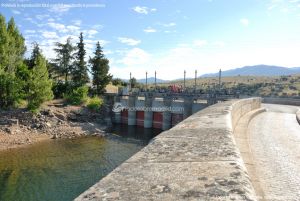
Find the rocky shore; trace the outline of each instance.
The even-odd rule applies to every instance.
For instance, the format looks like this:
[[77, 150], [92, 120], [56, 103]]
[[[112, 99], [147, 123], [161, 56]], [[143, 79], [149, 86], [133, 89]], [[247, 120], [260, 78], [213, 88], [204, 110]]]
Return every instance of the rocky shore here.
[[25, 109], [16, 109], [5, 111], [0, 111], [0, 150], [3, 150], [18, 147], [34, 143], [43, 140], [48, 140], [62, 138], [71, 138], [89, 135], [103, 136], [105, 127], [103, 120], [102, 112], [93, 112], [84, 107], [76, 106], [65, 106], [62, 101], [52, 101], [44, 105], [39, 113], [35, 115]]

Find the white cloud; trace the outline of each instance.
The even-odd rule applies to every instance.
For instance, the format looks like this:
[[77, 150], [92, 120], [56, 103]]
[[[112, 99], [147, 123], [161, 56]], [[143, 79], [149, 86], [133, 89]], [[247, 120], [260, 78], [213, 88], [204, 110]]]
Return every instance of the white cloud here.
[[16, 15], [20, 15], [22, 13], [20, 11], [16, 10], [12, 10], [12, 13]]
[[136, 40], [131, 38], [121, 37], [119, 37], [118, 40], [122, 43], [132, 46], [134, 46], [139, 44], [142, 42], [140, 40]]
[[81, 20], [74, 20], [71, 22], [75, 24], [73, 25], [80, 26], [82, 22]]
[[103, 25], [97, 24], [95, 25], [94, 26], [93, 24], [92, 29], [94, 29], [98, 30], [103, 28]]
[[66, 33], [79, 34], [80, 30], [80, 27], [72, 25], [68, 25], [68, 26], [65, 25], [60, 23], [50, 22], [46, 24], [48, 25], [48, 26], [56, 30], [61, 33]]
[[152, 33], [157, 32], [157, 30], [153, 28], [149, 27], [148, 26], [145, 30], [144, 28], [144, 32], [148, 33]]
[[34, 30], [25, 30], [25, 33], [32, 34], [36, 33], [36, 31]]
[[57, 36], [56, 32], [44, 31], [42, 31], [42, 36], [45, 38], [49, 39], [58, 38], [58, 34]]
[[131, 9], [135, 10], [134, 11], [138, 13], [147, 15], [149, 12], [155, 12], [158, 10], [155, 8], [150, 8], [146, 7], [142, 6], [144, 7], [140, 6], [137, 6]]
[[172, 22], [171, 23], [163, 24], [163, 26], [167, 27], [171, 27], [176, 26], [176, 23]]
[[124, 58], [119, 61], [119, 63], [121, 63], [127, 66], [139, 65], [147, 63], [150, 59], [151, 55], [142, 49], [138, 48], [134, 48], [130, 50], [126, 53], [126, 54]]
[[241, 18], [243, 19], [240, 19], [240, 23], [245, 26], [248, 26], [249, 24], [249, 20], [245, 18]]
[[47, 14], [44, 15], [36, 15], [35, 18], [39, 20], [43, 20], [48, 17], [50, 16]]
[[92, 29], [90, 30], [85, 30], [84, 32], [88, 38], [93, 38], [95, 34], [96, 35], [98, 32], [99, 31]]
[[72, 25], [68, 25], [67, 27], [66, 25], [66, 29], [70, 32], [75, 32], [81, 29], [80, 28], [80, 27]]
[[60, 32], [66, 33], [67, 31], [66, 26], [62, 24], [58, 23], [51, 22], [47, 24], [49, 25], [47, 26], [49, 26], [54, 29], [58, 30]]
[[212, 45], [215, 45], [217, 47], [224, 47], [225, 45], [226, 44], [222, 41], [216, 41], [212, 43], [214, 44]]
[[206, 45], [207, 43], [207, 41], [205, 40], [195, 40], [193, 43], [194, 46], [198, 47], [202, 47]]

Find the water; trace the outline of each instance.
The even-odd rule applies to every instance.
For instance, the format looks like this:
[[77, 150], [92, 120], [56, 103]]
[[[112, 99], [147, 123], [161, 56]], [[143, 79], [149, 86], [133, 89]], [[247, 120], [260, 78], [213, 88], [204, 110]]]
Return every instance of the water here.
[[75, 139], [55, 140], [38, 143], [27, 147], [9, 150], [0, 152], [0, 201], [65, 201], [72, 200], [102, 178], [127, 159], [144, 147], [155, 135], [159, 134], [160, 130], [152, 129], [145, 129], [137, 127], [130, 127], [123, 125], [114, 126], [110, 131], [114, 134], [109, 137], [84, 137]]

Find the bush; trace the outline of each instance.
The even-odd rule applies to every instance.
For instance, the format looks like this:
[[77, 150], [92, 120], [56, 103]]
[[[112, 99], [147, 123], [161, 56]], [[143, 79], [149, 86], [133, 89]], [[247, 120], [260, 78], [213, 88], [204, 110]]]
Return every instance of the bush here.
[[28, 102], [28, 109], [32, 111], [33, 112], [37, 112], [41, 104], [46, 101], [50, 100], [53, 98], [52, 85], [52, 80], [50, 80], [48, 76], [48, 72], [46, 64], [46, 60], [43, 56], [39, 55], [35, 60], [35, 64], [31, 71], [30, 72], [28, 83], [28, 88], [29, 90], [27, 98]]
[[98, 97], [92, 97], [94, 98], [90, 98], [88, 101], [87, 107], [90, 109], [95, 111], [100, 109], [104, 102], [102, 101], [104, 100]]
[[2, 73], [4, 74], [0, 74], [0, 108], [8, 108], [15, 105], [22, 97], [22, 82], [19, 80], [14, 76], [7, 73]]
[[66, 95], [65, 96], [65, 100], [66, 98], [67, 102], [73, 105], [78, 105], [82, 104], [87, 101], [88, 97], [88, 87], [86, 86], [82, 86], [74, 89]]
[[65, 83], [62, 81], [57, 81], [59, 82], [55, 82], [52, 87], [52, 90], [55, 98], [63, 98], [65, 94], [66, 94], [70, 91], [71, 85], [69, 83]]

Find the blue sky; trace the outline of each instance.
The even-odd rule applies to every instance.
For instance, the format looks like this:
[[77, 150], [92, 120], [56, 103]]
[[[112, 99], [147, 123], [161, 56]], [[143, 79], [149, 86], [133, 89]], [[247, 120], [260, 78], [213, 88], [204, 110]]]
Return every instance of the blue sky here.
[[193, 77], [194, 70], [198, 69], [198, 75], [211, 72], [217, 72], [220, 67], [224, 70], [249, 65], [264, 64], [291, 67], [300, 66], [300, 0], [117, 0], [97, 0], [75, 1], [67, 0], [53, 1], [41, 8], [41, 4], [49, 1], [35, 0], [1, 0], [0, 7], [0, 13], [8, 19], [13, 16], [25, 38], [29, 52], [32, 41], [38, 42], [47, 58], [52, 58], [56, 55], [53, 51], [55, 41], [64, 42], [68, 37], [72, 37], [75, 44], [81, 31], [84, 35], [88, 54], [92, 55], [96, 42], [100, 41], [104, 49], [106, 56], [110, 61], [111, 72], [115, 77], [128, 78], [130, 71], [136, 78], [143, 78], [147, 70], [149, 76], [154, 76], [155, 69], [159, 78], [166, 79], [181, 78], [185, 69], [188, 77]]

